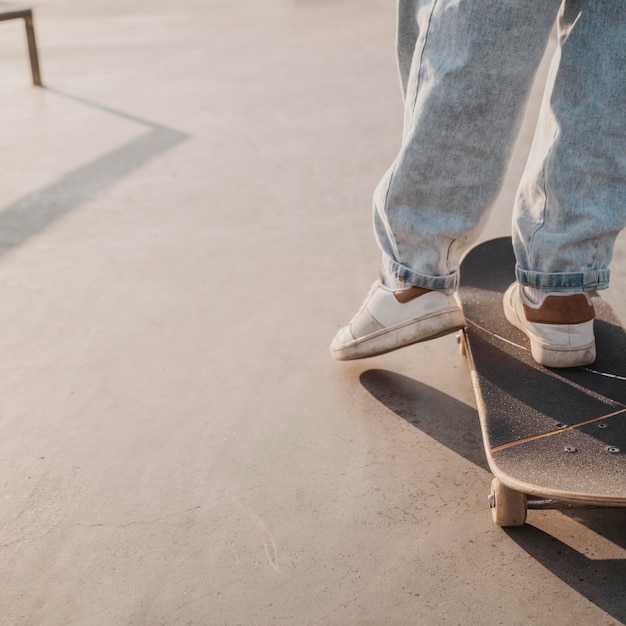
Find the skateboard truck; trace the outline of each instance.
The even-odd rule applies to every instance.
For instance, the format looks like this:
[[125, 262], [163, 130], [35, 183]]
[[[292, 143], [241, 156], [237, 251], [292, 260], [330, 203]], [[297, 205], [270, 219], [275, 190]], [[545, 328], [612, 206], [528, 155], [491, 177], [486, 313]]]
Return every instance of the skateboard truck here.
[[574, 502], [524, 494], [507, 487], [495, 477], [492, 482], [491, 492], [488, 497], [488, 501], [493, 520], [497, 525], [502, 527], [521, 526], [526, 522], [527, 510], [574, 510], [606, 508], [607, 504], [590, 504], [583, 502]]
[[[589, 509], [602, 508], [604, 507], [590, 505], [580, 504], [559, 500], [534, 496], [527, 496], [526, 504], [528, 510], [554, 510], [577, 509]], [[491, 493], [488, 497], [488, 502], [491, 509], [495, 508], [495, 498]]]

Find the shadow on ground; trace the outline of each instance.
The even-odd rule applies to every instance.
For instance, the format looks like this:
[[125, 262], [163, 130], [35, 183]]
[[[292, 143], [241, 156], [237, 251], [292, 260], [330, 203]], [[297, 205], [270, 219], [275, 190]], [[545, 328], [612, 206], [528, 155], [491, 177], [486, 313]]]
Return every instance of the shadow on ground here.
[[47, 91], [61, 97], [135, 123], [148, 131], [123, 145], [68, 173], [49, 185], [30, 193], [0, 211], [0, 255], [19, 246], [66, 215], [77, 209], [98, 194], [106, 191], [144, 165], [186, 140], [189, 136], [184, 133], [85, 99], [47, 87]]
[[[567, 544], [567, 530], [561, 538], [557, 537], [559, 526], [551, 525], [550, 533], [528, 523], [524, 527], [506, 530], [507, 535], [530, 556], [565, 583], [621, 623], [626, 623], [626, 560], [622, 557], [626, 546], [626, 509], [586, 509], [563, 512], [549, 511], [544, 515], [553, 516], [566, 515], [580, 524], [583, 544], [590, 549], [586, 555]], [[431, 387], [408, 377], [387, 370], [368, 370], [360, 375], [360, 383], [376, 400], [427, 435], [482, 469], [488, 470], [483, 450], [478, 417], [474, 409]], [[599, 541], [598, 534], [615, 554], [615, 558], [593, 558], [593, 545]]]
[[479, 423], [473, 408], [438, 390], [413, 379], [391, 371], [375, 369], [363, 372], [360, 377], [361, 384], [379, 402], [435, 440], [483, 469], [488, 470], [482, 447]]
[[591, 556], [582, 553], [555, 536], [529, 524], [521, 528], [506, 530], [507, 534], [534, 559], [578, 593], [596, 605], [621, 623], [626, 623], [626, 597], [624, 593], [626, 586], [626, 558], [593, 558], [594, 531], [615, 545], [615, 553], [622, 555], [625, 547], [626, 511], [622, 509], [607, 509], [585, 512], [567, 513], [586, 527], [588, 545]]

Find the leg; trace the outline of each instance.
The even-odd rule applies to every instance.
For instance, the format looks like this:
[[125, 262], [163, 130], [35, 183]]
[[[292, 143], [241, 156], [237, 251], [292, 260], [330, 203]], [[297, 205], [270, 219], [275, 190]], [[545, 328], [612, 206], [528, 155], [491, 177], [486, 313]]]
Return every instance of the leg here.
[[626, 5], [608, 0], [567, 0], [560, 14], [559, 25], [560, 48], [552, 65], [552, 87], [544, 100], [540, 121], [516, 204], [513, 235], [517, 261], [517, 278], [521, 284], [553, 292], [574, 292], [608, 287], [609, 267], [616, 235], [626, 226], [626, 157], [624, 148], [626, 123], [626, 82], [623, 75], [626, 62]]
[[383, 251], [384, 272], [411, 283], [432, 289], [453, 291], [457, 286], [459, 256], [477, 236], [500, 188], [532, 82], [560, 4], [560, 0], [540, 0], [524, 2], [512, 0], [401, 0], [399, 17], [413, 20], [398, 44], [409, 45], [409, 50], [399, 51], [402, 77], [402, 59], [413, 56], [406, 85], [404, 138], [401, 149], [394, 163], [376, 189], [374, 200], [374, 218], [377, 240]]
[[616, 236], [626, 225], [626, 158], [624, 154], [626, 85], [623, 76], [626, 53], [623, 43], [626, 36], [626, 9], [623, 4], [604, 0], [565, 0], [559, 19], [559, 49], [553, 61], [550, 86], [546, 93], [534, 142], [516, 203], [513, 229], [518, 284], [511, 286], [504, 298], [504, 308], [507, 319], [527, 334], [535, 361], [554, 367], [586, 366], [595, 360], [594, 310], [586, 291], [607, 288], [609, 279], [609, 266]]
[[[375, 191], [375, 231], [383, 253], [384, 283], [377, 280], [353, 320], [338, 332], [330, 347], [334, 358], [344, 360], [372, 356], [455, 331], [464, 326], [463, 314], [451, 294], [458, 282], [458, 264], [462, 250], [475, 238], [501, 184], [528, 94], [561, 0], [400, 0], [398, 40], [398, 58], [405, 99], [405, 124], [402, 147], [396, 161]], [[401, 291], [394, 290], [397, 279], [411, 283]]]

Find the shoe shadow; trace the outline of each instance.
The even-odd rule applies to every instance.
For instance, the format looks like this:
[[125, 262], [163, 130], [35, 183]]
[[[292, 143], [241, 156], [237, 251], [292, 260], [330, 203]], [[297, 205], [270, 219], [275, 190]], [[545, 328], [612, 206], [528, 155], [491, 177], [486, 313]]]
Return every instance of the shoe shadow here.
[[[578, 540], [587, 548], [582, 552], [568, 544], [571, 524], [560, 533], [561, 526], [550, 520], [550, 531], [545, 531], [529, 523], [520, 528], [504, 529], [508, 536], [523, 550], [563, 582], [621, 623], [626, 623], [626, 595], [622, 592], [626, 585], [626, 509], [582, 509], [558, 512], [550, 511], [545, 516], [564, 515], [582, 525]], [[397, 415], [440, 443], [482, 469], [489, 471], [483, 451], [479, 422], [475, 409], [429, 386], [408, 377], [390, 371], [375, 369], [363, 372], [360, 377], [361, 384], [374, 398]], [[608, 550], [609, 558], [594, 558], [594, 549], [601, 544], [604, 557]]]
[[361, 384], [374, 398], [397, 415], [454, 452], [467, 459], [479, 467], [489, 471], [483, 451], [479, 424], [475, 409], [429, 386], [397, 373], [385, 370], [375, 369], [363, 372], [360, 377]]

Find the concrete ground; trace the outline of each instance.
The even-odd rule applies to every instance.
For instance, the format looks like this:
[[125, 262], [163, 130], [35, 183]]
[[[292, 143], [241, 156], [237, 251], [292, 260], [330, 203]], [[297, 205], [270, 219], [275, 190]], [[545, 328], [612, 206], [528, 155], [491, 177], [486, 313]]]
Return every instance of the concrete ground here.
[[[385, 0], [40, 0], [34, 8], [45, 90], [31, 87], [22, 23], [0, 23], [0, 128], [2, 208], [0, 212], [0, 622], [7, 625], [304, 624], [415, 625], [618, 624], [626, 621], [626, 511], [619, 510], [578, 513], [531, 512], [526, 527], [507, 532], [494, 526], [485, 500], [490, 485], [468, 371], [452, 336], [351, 365], [332, 362], [327, 346], [336, 329], [352, 315], [377, 272], [378, 258], [370, 227], [371, 192], [399, 145], [401, 109], [394, 59], [394, 8]], [[484, 237], [508, 234], [512, 196], [529, 144], [540, 92], [536, 90], [505, 187]], [[626, 254], [619, 240], [611, 300], [626, 320]]]

